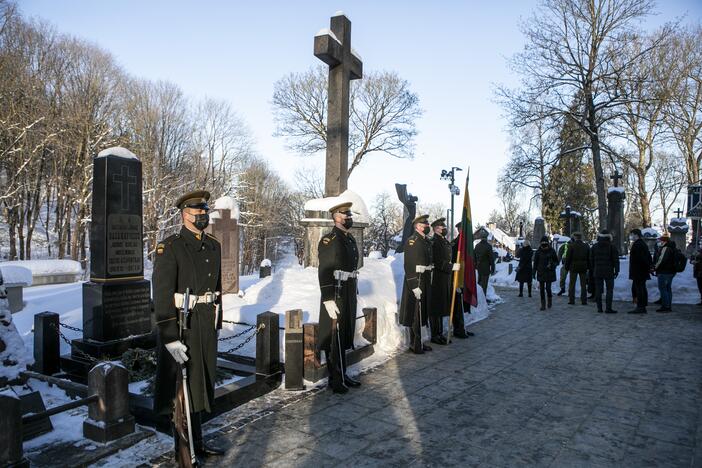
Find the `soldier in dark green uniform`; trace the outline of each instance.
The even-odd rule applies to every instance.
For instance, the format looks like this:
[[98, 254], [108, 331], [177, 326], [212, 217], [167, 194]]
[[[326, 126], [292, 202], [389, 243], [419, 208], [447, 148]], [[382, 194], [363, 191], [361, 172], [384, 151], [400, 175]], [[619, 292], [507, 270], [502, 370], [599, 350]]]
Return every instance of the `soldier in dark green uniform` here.
[[[428, 215], [421, 215], [412, 220], [415, 231], [407, 240], [404, 255], [404, 267], [405, 273], [399, 317], [400, 324], [410, 328], [410, 351], [419, 354], [432, 350], [431, 346], [423, 345], [421, 338], [421, 326], [426, 326], [429, 308], [431, 292], [432, 249], [430, 241], [427, 237], [430, 231], [430, 226], [428, 220]], [[419, 311], [416, 309], [419, 303]]]
[[[209, 222], [208, 209], [209, 191], [196, 191], [184, 195], [177, 200], [176, 207], [180, 209], [183, 225], [179, 233], [168, 237], [157, 245], [152, 279], [155, 311], [158, 336], [158, 366], [155, 384], [155, 411], [164, 414], [174, 411], [176, 392], [182, 397], [181, 364], [187, 368], [189, 405], [192, 416], [194, 448], [198, 457], [224, 454], [222, 450], [205, 445], [202, 434], [200, 413], [204, 410], [210, 412], [214, 403], [214, 391], [216, 372], [217, 336], [222, 324], [221, 301], [221, 245], [214, 237], [204, 232]], [[181, 339], [178, 319], [178, 309], [182, 307], [186, 287], [190, 290], [190, 317]], [[174, 438], [176, 442], [176, 458], [181, 465], [189, 465], [189, 460], [183, 461], [182, 444], [187, 444], [187, 432], [174, 424]]]
[[358, 387], [362, 383], [346, 375], [346, 350], [353, 348], [357, 305], [357, 269], [359, 257], [356, 241], [350, 232], [353, 222], [350, 201], [333, 206], [329, 211], [335, 224], [331, 232], [323, 237], [319, 242], [318, 251], [319, 262], [318, 275], [321, 293], [319, 325], [319, 348], [325, 352], [329, 373], [329, 385], [335, 393], [346, 393], [349, 387]]
[[453, 286], [453, 271], [457, 270], [459, 265], [454, 269], [451, 256], [451, 245], [446, 238], [447, 230], [445, 218], [440, 218], [431, 223], [434, 233], [432, 240], [432, 255], [433, 265], [431, 291], [431, 307], [429, 315], [431, 334], [431, 342], [442, 345], [448, 344], [443, 334], [443, 318], [449, 316], [451, 304], [451, 297]]

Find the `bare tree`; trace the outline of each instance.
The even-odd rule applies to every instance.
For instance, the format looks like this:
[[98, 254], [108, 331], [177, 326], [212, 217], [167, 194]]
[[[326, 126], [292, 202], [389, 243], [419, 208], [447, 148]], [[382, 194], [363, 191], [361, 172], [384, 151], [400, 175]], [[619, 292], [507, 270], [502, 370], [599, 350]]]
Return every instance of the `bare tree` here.
[[[651, 0], [545, 0], [542, 5], [522, 27], [527, 41], [524, 51], [516, 55], [512, 61], [513, 68], [521, 75], [522, 86], [516, 90], [501, 88], [499, 94], [510, 115], [513, 126], [521, 126], [534, 120], [533, 107], [536, 102], [553, 117], [569, 115], [588, 135], [594, 173], [600, 229], [606, 227], [606, 187], [602, 164], [603, 143], [601, 136], [602, 127], [615, 116], [627, 98], [617, 92], [614, 83], [615, 72], [638, 61], [640, 56], [629, 57], [628, 63], [621, 63], [616, 58], [625, 56], [627, 35], [636, 23], [652, 12], [653, 4]], [[573, 107], [573, 98], [578, 101]]]
[[403, 231], [403, 213], [402, 208], [399, 203], [395, 202], [387, 192], [383, 192], [378, 194], [371, 208], [372, 216], [371, 222], [366, 236], [365, 236], [368, 246], [368, 250], [372, 249], [380, 251], [383, 257], [386, 257], [391, 246], [392, 239]]
[[663, 218], [663, 228], [667, 229], [669, 214], [686, 181], [686, 173], [677, 156], [668, 152], [661, 152], [655, 156], [652, 173], [653, 183], [651, 194], [658, 194], [659, 203]]
[[681, 31], [674, 37], [666, 67], [671, 69], [672, 73], [680, 77], [671, 93], [671, 98], [666, 109], [666, 121], [674, 137], [676, 143], [685, 160], [687, 182], [691, 184], [700, 182], [700, 166], [702, 162], [702, 26], [698, 25], [696, 27]]
[[[349, 151], [352, 155], [349, 176], [367, 154], [382, 153], [398, 158], [412, 158], [414, 153], [413, 141], [417, 133], [416, 121], [422, 114], [417, 95], [410, 90], [409, 83], [394, 72], [370, 72], [365, 75], [363, 80], [352, 81], [351, 87]], [[317, 66], [304, 73], [292, 73], [277, 81], [274, 86], [273, 103], [274, 116], [277, 124], [275, 135], [285, 137], [289, 149], [303, 155], [314, 154], [326, 148], [327, 134], [326, 122], [327, 102], [327, 72], [323, 66]]]

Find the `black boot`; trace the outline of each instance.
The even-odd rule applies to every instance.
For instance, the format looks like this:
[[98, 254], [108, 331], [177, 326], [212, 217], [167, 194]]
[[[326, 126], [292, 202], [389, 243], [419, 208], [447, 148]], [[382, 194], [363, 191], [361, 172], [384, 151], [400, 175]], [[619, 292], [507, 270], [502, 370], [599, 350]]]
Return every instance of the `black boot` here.
[[548, 308], [552, 308], [552, 297], [550, 296], [548, 296], [547, 301], [547, 306]]
[[193, 439], [196, 457], [201, 458], [205, 458], [213, 456], [221, 456], [225, 455], [226, 451], [213, 445], [206, 444], [203, 438], [201, 416], [199, 412], [192, 415], [192, 420]]
[[546, 304], [545, 299], [541, 299], [541, 306], [540, 310], [542, 311], [546, 310]]
[[348, 376], [349, 375], [344, 375], [344, 384], [348, 387], [352, 388], [356, 388], [361, 386], [361, 382]]

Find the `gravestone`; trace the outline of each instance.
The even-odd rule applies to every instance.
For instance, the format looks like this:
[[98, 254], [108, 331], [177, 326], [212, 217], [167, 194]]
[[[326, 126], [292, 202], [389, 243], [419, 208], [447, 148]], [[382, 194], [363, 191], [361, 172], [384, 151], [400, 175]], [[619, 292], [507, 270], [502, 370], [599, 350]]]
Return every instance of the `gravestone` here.
[[614, 186], [609, 188], [607, 196], [608, 202], [608, 210], [607, 215], [608, 225], [608, 229], [612, 235], [612, 243], [617, 249], [620, 255], [624, 255], [626, 251], [624, 232], [624, 207], [625, 193], [624, 188], [618, 186], [619, 179], [623, 177], [616, 169], [614, 173], [610, 178], [614, 181]]
[[94, 158], [93, 171], [92, 214], [90, 232], [90, 281], [83, 283], [83, 338], [72, 341], [72, 360], [80, 360], [80, 350], [97, 358], [117, 358], [128, 349], [135, 347], [150, 348], [155, 344], [151, 326], [150, 283], [143, 276], [142, 172], [141, 163], [135, 155], [124, 148], [115, 147], [103, 151]]
[[215, 201], [214, 206], [215, 211], [211, 217], [211, 222], [206, 231], [215, 236], [221, 244], [221, 272], [222, 290], [223, 294], [237, 294], [239, 291], [239, 246], [240, 238], [238, 222], [238, 212], [235, 208], [236, 203], [232, 197], [223, 197]]
[[571, 237], [573, 233], [581, 231], [581, 214], [573, 209], [569, 205], [560, 213], [559, 218], [564, 220], [564, 226], [562, 232], [564, 236]]
[[407, 240], [412, 234], [414, 230], [412, 223], [416, 215], [416, 202], [418, 201], [418, 197], [411, 195], [413, 194], [408, 193], [406, 184], [397, 184], [396, 182], [395, 186], [398, 198], [404, 207], [403, 212], [404, 221], [402, 235], [402, 240], [396, 251], [398, 253], [404, 252], [404, 247]]
[[314, 55], [329, 66], [328, 85], [327, 141], [326, 154], [325, 190], [325, 197], [338, 196], [347, 189], [348, 169], [349, 110], [350, 104], [350, 80], [360, 79], [362, 75], [362, 61], [351, 47], [351, 22], [343, 13], [339, 12], [330, 19], [330, 29], [323, 29], [314, 38]]
[[296, 309], [286, 311], [285, 318], [285, 388], [288, 390], [305, 390], [304, 380], [304, 360], [303, 321], [303, 310]]
[[[352, 211], [357, 212], [356, 206], [362, 203], [365, 210], [365, 205], [359, 197], [348, 190], [348, 150], [350, 94], [350, 81], [362, 78], [362, 62], [358, 56], [351, 48], [351, 21], [340, 11], [330, 19], [330, 29], [323, 29], [316, 34], [314, 40], [314, 55], [329, 66], [327, 127], [325, 174], [325, 199], [307, 202], [318, 202], [338, 197], [337, 202], [346, 201], [353, 201]], [[300, 222], [305, 228], [304, 251], [304, 266], [318, 267], [317, 249], [320, 239], [333, 228], [333, 222], [327, 210], [305, 205], [305, 218]], [[354, 226], [351, 231], [359, 247], [359, 253], [363, 253], [363, 229], [368, 226], [367, 220], [354, 219]], [[359, 255], [359, 269], [363, 263], [363, 255]], [[352, 195], [354, 199], [350, 200], [348, 195]], [[324, 208], [330, 208], [334, 202]]]
[[656, 229], [652, 228], [642, 228], [642, 238], [646, 244], [652, 256], [656, 250], [656, 245], [657, 241], [660, 236], [660, 234]]
[[676, 217], [671, 220], [667, 227], [668, 231], [670, 235], [671, 241], [675, 242], [677, 248], [684, 252], [689, 257], [693, 252], [688, 252], [686, 239], [689, 228], [687, 223], [687, 219], [681, 217], [683, 211], [679, 209], [676, 212]]
[[537, 217], [534, 222], [533, 233], [533, 240], [532, 244], [536, 246], [540, 243], [542, 237], [546, 235], [546, 231], [545, 220], [541, 217]]

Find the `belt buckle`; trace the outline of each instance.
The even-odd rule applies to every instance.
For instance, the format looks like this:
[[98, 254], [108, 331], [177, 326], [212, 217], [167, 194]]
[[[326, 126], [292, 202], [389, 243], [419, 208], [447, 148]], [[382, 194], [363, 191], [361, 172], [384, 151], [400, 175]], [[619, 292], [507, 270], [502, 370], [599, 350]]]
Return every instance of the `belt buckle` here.
[[214, 302], [214, 293], [209, 291], [205, 293], [205, 300], [207, 304], [210, 304]]

